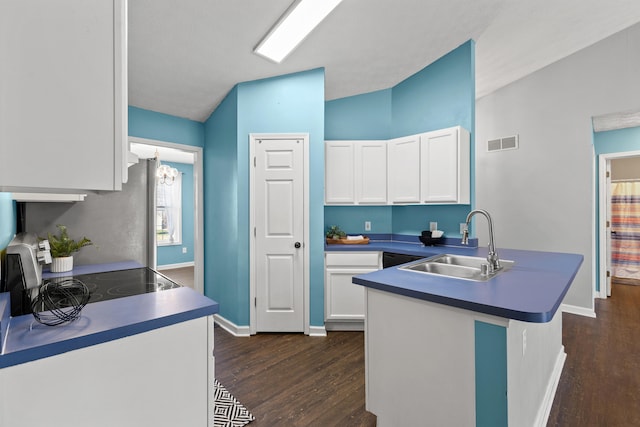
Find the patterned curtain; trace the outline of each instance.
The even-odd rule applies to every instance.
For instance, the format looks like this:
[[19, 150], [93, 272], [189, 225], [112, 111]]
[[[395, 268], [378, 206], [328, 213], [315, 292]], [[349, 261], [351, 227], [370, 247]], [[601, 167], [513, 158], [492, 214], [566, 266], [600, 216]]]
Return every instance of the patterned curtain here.
[[640, 279], [640, 182], [617, 182], [612, 184], [612, 259], [613, 275], [621, 278]]

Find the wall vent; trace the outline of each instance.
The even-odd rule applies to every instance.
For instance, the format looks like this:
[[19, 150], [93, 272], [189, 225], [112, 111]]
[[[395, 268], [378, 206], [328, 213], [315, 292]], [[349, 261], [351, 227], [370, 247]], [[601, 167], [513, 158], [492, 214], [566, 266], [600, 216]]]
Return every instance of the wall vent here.
[[504, 150], [517, 149], [519, 146], [519, 138], [517, 134], [513, 136], [505, 137], [492, 140], [489, 140], [487, 144], [487, 151], [491, 152], [494, 151], [500, 151]]

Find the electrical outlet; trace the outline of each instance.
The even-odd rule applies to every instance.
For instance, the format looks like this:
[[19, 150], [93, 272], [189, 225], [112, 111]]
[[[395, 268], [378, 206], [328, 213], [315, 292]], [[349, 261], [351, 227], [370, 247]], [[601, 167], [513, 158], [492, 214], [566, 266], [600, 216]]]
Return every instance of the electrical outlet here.
[[459, 223], [460, 229], [460, 234], [462, 235], [467, 228], [467, 227], [466, 223]]
[[185, 254], [187, 253], [187, 247], [182, 247], [182, 253]]
[[526, 352], [527, 342], [527, 333], [526, 329], [522, 331], [522, 355], [524, 356]]
[[430, 225], [430, 231], [434, 231], [438, 229], [438, 227], [437, 229], [438, 225], [437, 222], [431, 222], [429, 223]]
[[365, 231], [371, 231], [371, 221], [365, 221], [364, 227]]

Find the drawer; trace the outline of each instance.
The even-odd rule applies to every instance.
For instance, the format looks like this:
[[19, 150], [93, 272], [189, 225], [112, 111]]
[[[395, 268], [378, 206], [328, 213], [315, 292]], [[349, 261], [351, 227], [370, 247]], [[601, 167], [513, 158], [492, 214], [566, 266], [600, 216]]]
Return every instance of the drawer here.
[[379, 268], [380, 264], [380, 252], [351, 252], [347, 253], [329, 252], [325, 252], [325, 265], [328, 267], [345, 267], [350, 266]]

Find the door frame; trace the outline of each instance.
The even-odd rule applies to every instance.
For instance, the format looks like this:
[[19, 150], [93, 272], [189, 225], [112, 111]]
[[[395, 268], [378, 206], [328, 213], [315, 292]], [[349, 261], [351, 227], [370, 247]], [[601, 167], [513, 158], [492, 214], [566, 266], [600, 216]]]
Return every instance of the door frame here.
[[271, 139], [301, 139], [303, 143], [303, 189], [304, 193], [303, 202], [303, 268], [303, 306], [304, 334], [309, 336], [310, 324], [310, 304], [309, 241], [309, 147], [309, 133], [250, 133], [248, 138], [249, 148], [249, 204], [250, 222], [249, 226], [250, 246], [249, 261], [250, 273], [250, 297], [249, 301], [250, 309], [250, 334], [254, 336], [257, 332], [257, 318], [256, 299], [257, 291], [256, 268], [256, 241], [254, 233], [256, 226], [256, 216], [254, 203], [256, 186], [255, 179], [255, 168], [256, 146], [258, 140]]
[[[142, 144], [170, 148], [190, 153], [192, 153], [194, 157], [193, 169], [194, 173], [194, 289], [198, 292], [204, 295], [204, 242], [203, 179], [203, 149], [199, 147], [164, 141], [130, 136], [127, 141]], [[156, 243], [155, 233], [151, 233], [149, 244], [156, 248]], [[157, 264], [157, 257], [154, 257], [154, 264]], [[149, 267], [155, 269], [158, 265], [154, 265]]]
[[608, 240], [606, 222], [610, 212], [609, 210], [610, 200], [608, 196], [610, 192], [607, 187], [611, 180], [606, 178], [606, 174], [610, 167], [611, 160], [632, 157], [640, 157], [640, 151], [635, 151], [619, 152], [602, 154], [598, 155], [598, 194], [599, 198], [598, 209], [599, 216], [598, 233], [598, 255], [599, 273], [598, 278], [599, 290], [595, 291], [595, 283], [594, 286], [594, 291], [597, 297], [605, 299], [608, 297], [607, 293], [607, 270], [609, 266], [611, 253], [611, 248]]

